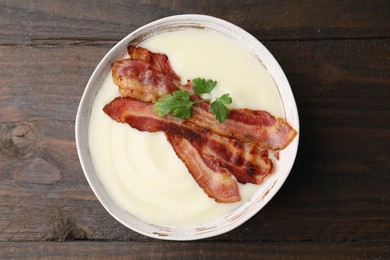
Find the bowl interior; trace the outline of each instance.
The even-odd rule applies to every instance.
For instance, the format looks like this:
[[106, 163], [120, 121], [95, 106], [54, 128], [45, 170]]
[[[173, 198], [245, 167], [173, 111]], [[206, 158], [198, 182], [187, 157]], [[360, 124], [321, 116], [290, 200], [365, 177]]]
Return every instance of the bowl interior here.
[[[275, 195], [286, 179], [293, 165], [297, 153], [299, 134], [299, 118], [294, 98], [286, 76], [273, 56], [256, 38], [240, 28], [228, 22], [213, 17], [201, 15], [178, 15], [155, 21], [138, 29], [127, 36], [112, 48], [105, 56], [96, 68], [87, 84], [86, 88], [80, 102], [76, 118], [76, 143], [81, 164], [85, 175], [94, 193], [105, 208], [114, 218], [127, 227], [135, 231], [150, 237], [172, 240], [194, 240], [218, 235], [231, 230], [243, 223], [259, 211]], [[111, 70], [111, 63], [123, 57], [129, 44], [136, 45], [155, 35], [176, 30], [206, 30], [214, 32], [231, 39], [251, 52], [265, 67], [275, 82], [281, 99], [285, 118], [297, 131], [298, 135], [288, 147], [280, 152], [281, 159], [278, 163], [277, 170], [270, 177], [266, 179], [252, 199], [233, 212], [219, 219], [198, 225], [184, 226], [163, 226], [150, 224], [121, 209], [111, 198], [100, 181], [95, 171], [89, 148], [88, 139], [89, 120], [93, 103], [102, 83], [106, 76]]]

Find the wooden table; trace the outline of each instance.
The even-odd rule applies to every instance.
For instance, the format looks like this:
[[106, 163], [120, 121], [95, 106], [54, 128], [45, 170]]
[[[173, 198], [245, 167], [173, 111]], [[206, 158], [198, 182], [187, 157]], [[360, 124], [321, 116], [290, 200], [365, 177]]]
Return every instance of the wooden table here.
[[[390, 6], [390, 1], [287, 1], [167, 1], [46, 1], [0, 0], [0, 259], [17, 258], [67, 257], [96, 258], [114, 257], [134, 258], [143, 257], [195, 259], [200, 258], [292, 258], [320, 258], [381, 259], [390, 258]], [[282, 66], [290, 82], [299, 110], [301, 126], [301, 138], [296, 162], [284, 186], [265, 208], [241, 226], [223, 235], [199, 241], [187, 242], [174, 242], [151, 239], [125, 228], [106, 212], [89, 187], [80, 166], [76, 150], [74, 131], [76, 111], [85, 86], [95, 67], [104, 55], [114, 44], [136, 28], [159, 18], [182, 13], [200, 13], [219, 17], [238, 25], [252, 34], [270, 50]]]

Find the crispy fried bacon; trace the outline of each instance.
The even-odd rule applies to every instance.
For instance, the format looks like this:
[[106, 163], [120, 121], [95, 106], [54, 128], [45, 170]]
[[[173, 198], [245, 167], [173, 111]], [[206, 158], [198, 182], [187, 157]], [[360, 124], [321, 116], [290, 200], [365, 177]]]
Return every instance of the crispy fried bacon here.
[[182, 126], [180, 120], [170, 116], [164, 117], [160, 117], [155, 113], [152, 103], [140, 101], [132, 98], [124, 98], [118, 97], [104, 107], [104, 112], [117, 122], [126, 123], [135, 128], [141, 131], [155, 132], [160, 131], [164, 131], [167, 138], [173, 147], [177, 155], [184, 163], [195, 180], [208, 196], [219, 202], [229, 203], [239, 201], [240, 197], [237, 183], [230, 172], [221, 166], [209, 156], [205, 156], [200, 152], [203, 146], [202, 142], [204, 139], [202, 135], [193, 131], [187, 126]]
[[158, 98], [172, 92], [177, 89], [176, 85], [177, 83], [172, 78], [161, 72], [153, 69], [153, 67], [148, 63], [144, 61], [138, 60], [125, 59], [123, 60], [114, 62], [112, 65], [112, 74], [114, 83], [119, 86], [120, 95], [136, 98], [145, 101], [156, 102]]
[[213, 198], [218, 202], [228, 203], [240, 201], [240, 196], [237, 184], [231, 174], [211, 160], [203, 157], [199, 153], [197, 149], [193, 146], [189, 140], [176, 135], [166, 133], [167, 139], [173, 147], [176, 153], [190, 171], [193, 178], [209, 197]]
[[[245, 143], [235, 139], [221, 136], [205, 129], [197, 126], [186, 120], [178, 119], [172, 116], [161, 117], [154, 111], [152, 103], [140, 101], [132, 98], [126, 98], [118, 97], [104, 107], [104, 112], [117, 122], [126, 123], [132, 127], [142, 131], [155, 132], [164, 131], [167, 137], [174, 136], [178, 136], [174, 138], [186, 139], [189, 144], [196, 150], [208, 166], [210, 161], [234, 175], [237, 180], [242, 183], [251, 183], [258, 184], [262, 182], [263, 178], [272, 172], [272, 161], [268, 157], [268, 151], [261, 149], [253, 143]], [[175, 149], [179, 157], [188, 165], [185, 161], [183, 156]], [[189, 168], [190, 173], [193, 170]]]
[[151, 67], [153, 70], [161, 72], [166, 75], [170, 78], [174, 80], [177, 80], [179, 84], [180, 82], [180, 78], [174, 71], [171, 66], [167, 56], [164, 54], [157, 53], [153, 53], [146, 49], [141, 47], [135, 47], [130, 45], [127, 50], [129, 55], [132, 60], [139, 60], [147, 62]]
[[247, 183], [260, 184], [267, 175], [271, 173], [273, 166], [272, 161], [268, 156], [268, 150], [260, 149], [255, 143], [244, 143], [232, 138], [223, 137], [207, 130], [207, 133], [202, 135], [202, 141], [199, 146], [199, 151], [203, 156], [211, 159], [226, 169], [234, 175], [238, 182], [243, 183]]
[[227, 118], [223, 124], [219, 123], [211, 113], [206, 102], [196, 104], [192, 111], [192, 117], [188, 120], [197, 125], [206, 128], [220, 135], [233, 137], [244, 142], [253, 142], [262, 148], [276, 150], [282, 150], [293, 140], [296, 135], [296, 131], [284, 120], [281, 118], [276, 118], [266, 111], [243, 109], [231, 109]]
[[103, 108], [104, 112], [117, 122], [126, 123], [137, 130], [152, 132], [163, 131], [179, 158], [183, 161], [193, 178], [208, 196], [219, 202], [229, 203], [239, 201], [240, 197], [237, 182], [260, 184], [266, 176], [271, 173], [273, 166], [272, 160], [268, 156], [268, 148], [278, 155], [280, 150], [285, 148], [296, 136], [296, 132], [283, 118], [276, 118], [266, 111], [243, 109], [232, 109], [223, 125], [218, 122], [209, 110], [209, 103], [204, 102], [193, 105], [191, 118], [187, 120], [182, 120], [169, 115], [161, 117], [154, 111], [153, 104], [160, 98], [177, 90], [188, 90], [193, 100], [198, 98], [192, 91], [191, 81], [183, 85], [178, 75], [174, 72], [166, 55], [152, 52], [140, 47], [128, 46], [128, 53], [130, 58], [114, 62], [112, 66], [112, 76], [115, 84], [118, 85], [121, 96], [112, 101]]
[[[176, 90], [191, 90], [191, 83], [189, 82], [185, 85], [180, 85], [180, 79], [174, 72], [166, 55], [152, 52], [140, 47], [134, 47], [130, 46], [128, 49], [130, 59], [115, 62], [113, 66], [112, 75], [115, 83], [119, 86], [120, 92], [123, 97], [131, 97], [145, 101], [149, 101], [154, 103], [160, 98]], [[233, 137], [244, 142], [255, 142], [259, 147], [268, 149], [277, 150], [283, 149], [296, 137], [296, 132], [286, 121], [281, 118], [276, 118], [266, 111], [243, 109], [232, 109], [229, 114], [227, 120], [222, 124], [218, 122], [209, 110], [209, 103], [203, 102], [193, 106], [191, 118], [188, 120], [199, 126], [210, 130], [220, 135], [228, 137]]]

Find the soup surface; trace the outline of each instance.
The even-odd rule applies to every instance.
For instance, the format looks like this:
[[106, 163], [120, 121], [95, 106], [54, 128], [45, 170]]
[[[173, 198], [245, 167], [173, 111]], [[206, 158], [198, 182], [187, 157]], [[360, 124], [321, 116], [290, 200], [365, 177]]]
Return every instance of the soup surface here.
[[[185, 166], [177, 156], [163, 133], [141, 132], [125, 124], [117, 123], [103, 112], [102, 108], [119, 94], [117, 86], [112, 81], [111, 73], [109, 73], [103, 83], [97, 95], [92, 108], [89, 129], [89, 143], [93, 162], [98, 176], [112, 198], [120, 207], [134, 215], [152, 224], [165, 225], [181, 225], [198, 224], [217, 219], [236, 209], [251, 198], [261, 185], [245, 184], [239, 184], [241, 198], [240, 202], [225, 204], [216, 202], [208, 197], [193, 179]], [[278, 91], [271, 77], [259, 61], [248, 51], [231, 40], [212, 32], [196, 30], [169, 32], [154, 36], [139, 45], [153, 51], [167, 54], [174, 71], [180, 76], [184, 83], [189, 79], [198, 77], [216, 80], [218, 83], [213, 93], [216, 97], [229, 92], [233, 100], [231, 108], [238, 108], [242, 107], [265, 110], [278, 117], [283, 117], [282, 107]]]

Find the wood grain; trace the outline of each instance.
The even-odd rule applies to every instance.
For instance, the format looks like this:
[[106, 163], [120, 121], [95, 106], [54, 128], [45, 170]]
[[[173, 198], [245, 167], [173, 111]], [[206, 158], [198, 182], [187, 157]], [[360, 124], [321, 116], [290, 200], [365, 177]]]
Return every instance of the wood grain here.
[[[384, 55], [390, 48], [390, 40], [363, 41], [359, 40], [344, 41], [264, 42], [279, 61], [289, 78], [297, 102], [301, 120], [301, 141], [297, 160], [289, 178], [277, 196], [259, 213], [238, 229], [210, 240], [271, 241], [290, 240], [389, 240], [390, 190], [383, 188], [383, 183], [389, 183], [389, 168], [388, 154], [384, 153], [389, 142], [390, 116], [389, 94], [388, 56]], [[78, 161], [74, 140], [74, 120], [79, 100], [87, 81], [95, 66], [111, 46], [58, 46], [54, 47], [10, 46], [0, 47], [0, 59], [6, 64], [0, 72], [0, 90], [3, 94], [0, 98], [0, 159], [1, 177], [0, 190], [1, 200], [0, 241], [67, 240], [71, 239], [118, 240], [149, 240], [117, 223], [99, 204], [85, 180]]]
[[[0, 259], [21, 258], [37, 259], [64, 258], [98, 259], [103, 258], [167, 258], [204, 259], [209, 258], [264, 259], [280, 258], [351, 259], [390, 259], [390, 163], [389, 156], [390, 128], [390, 2], [385, 0], [373, 1], [314, 1], [203, 1], [120, 1], [0, 0]], [[75, 145], [74, 122], [79, 102], [87, 82], [97, 64], [114, 44], [136, 28], [159, 18], [182, 13], [201, 13], [223, 18], [240, 26], [254, 35], [269, 49], [279, 62], [289, 79], [297, 103], [301, 126], [299, 151], [295, 164], [287, 181], [266, 207], [248, 221], [231, 232], [201, 241], [187, 242], [158, 241], [141, 235], [119, 224], [100, 204], [87, 183], [79, 163]]]
[[207, 242], [155, 242], [151, 243], [139, 242], [68, 242], [64, 243], [46, 242], [4, 242], [0, 243], [0, 257], [5, 259], [14, 258], [43, 259], [66, 259], [70, 258], [91, 259], [227, 259], [225, 258], [235, 259], [306, 259], [386, 259], [390, 257], [389, 248], [390, 242], [343, 242], [339, 243], [331, 242], [307, 242], [262, 242], [258, 243], [226, 242], [213, 243]]
[[215, 16], [234, 23], [263, 40], [300, 39], [311, 39], [382, 38], [390, 36], [390, 27], [388, 15], [390, 9], [389, 2], [385, 0], [371, 1], [356, 0], [340, 1], [331, 1], [321, 0], [313, 2], [309, 1], [258, 1], [254, 0], [241, 2], [232, 0], [216, 1], [203, 0], [199, 1], [148, 1], [59, 1], [34, 0], [26, 2], [22, 0], [12, 1], [1, 0], [0, 5], [0, 19], [1, 31], [0, 44], [76, 44], [103, 43], [107, 41], [117, 41], [135, 29], [154, 20], [172, 15], [187, 13], [204, 14]]

